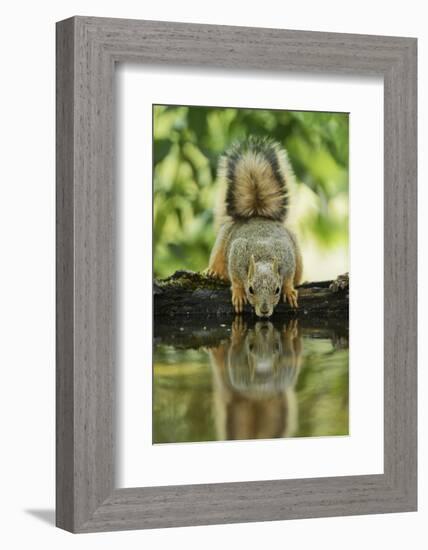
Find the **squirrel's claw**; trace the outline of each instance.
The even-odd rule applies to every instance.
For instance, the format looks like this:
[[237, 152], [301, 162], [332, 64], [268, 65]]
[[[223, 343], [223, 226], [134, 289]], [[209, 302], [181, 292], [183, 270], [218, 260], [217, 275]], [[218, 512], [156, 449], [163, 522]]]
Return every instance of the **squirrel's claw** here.
[[292, 308], [297, 309], [298, 307], [298, 301], [297, 303], [298, 294], [297, 290], [291, 287], [287, 287], [284, 289], [284, 293], [283, 295], [284, 299]]
[[206, 268], [202, 273], [203, 273], [203, 275], [211, 277], [215, 277], [217, 276], [215, 272], [211, 269], [210, 268]]
[[247, 326], [245, 322], [243, 320], [241, 316], [236, 316], [232, 324], [232, 331], [231, 336], [233, 345], [234, 344], [239, 344], [245, 336], [247, 332]]
[[282, 334], [284, 338], [285, 338], [291, 341], [298, 337], [298, 320], [296, 319], [292, 319], [288, 321], [288, 322], [283, 328]]
[[246, 332], [247, 328], [247, 326], [245, 322], [242, 318], [243, 317], [235, 317], [232, 323], [232, 333], [237, 333], [241, 334]]
[[244, 288], [234, 286], [232, 289], [232, 303], [234, 307], [236, 313], [239, 314], [243, 312], [243, 310], [244, 306], [247, 301]]
[[244, 304], [245, 304], [245, 300], [240, 297], [235, 297], [232, 301], [235, 311], [235, 313], [239, 314], [243, 312]]
[[220, 273], [210, 268], [206, 268], [203, 272], [204, 275], [210, 277], [218, 279], [225, 280], [225, 278], [222, 273]]

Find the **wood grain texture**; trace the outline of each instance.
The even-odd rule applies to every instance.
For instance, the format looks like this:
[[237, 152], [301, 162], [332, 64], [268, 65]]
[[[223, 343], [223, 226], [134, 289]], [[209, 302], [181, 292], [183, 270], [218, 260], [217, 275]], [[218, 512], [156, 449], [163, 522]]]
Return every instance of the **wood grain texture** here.
[[[357, 35], [78, 17], [57, 24], [57, 525], [72, 532], [85, 532], [357, 514], [409, 511], [416, 509], [416, 356], [416, 39]], [[120, 61], [146, 64], [183, 65], [223, 70], [325, 72], [364, 75], [383, 75], [385, 90], [385, 315], [384, 474], [361, 476], [168, 487], [114, 489], [115, 428], [114, 411], [115, 323], [115, 209], [113, 106], [114, 63]]]
[[74, 462], [73, 454], [74, 450], [73, 423], [74, 413], [74, 354], [73, 345], [74, 323], [73, 307], [74, 285], [73, 274], [74, 256], [73, 233], [74, 217], [73, 213], [74, 191], [73, 180], [74, 136], [74, 111], [73, 100], [74, 78], [74, 24], [59, 25], [56, 40], [56, 59], [57, 63], [56, 82], [57, 105], [56, 114], [56, 280], [56, 467], [56, 517], [57, 525], [66, 529], [72, 529], [74, 524], [74, 486], [73, 482]]

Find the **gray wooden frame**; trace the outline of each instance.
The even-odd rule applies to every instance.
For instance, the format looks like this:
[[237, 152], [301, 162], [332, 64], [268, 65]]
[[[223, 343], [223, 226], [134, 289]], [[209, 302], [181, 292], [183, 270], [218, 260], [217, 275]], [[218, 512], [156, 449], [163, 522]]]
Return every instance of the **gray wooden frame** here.
[[[416, 112], [416, 39], [410, 38], [371, 36], [129, 20], [76, 17], [57, 23], [57, 489], [57, 526], [73, 532], [84, 532], [287, 519], [294, 518], [413, 511], [417, 507], [416, 338]], [[115, 434], [114, 429], [115, 302], [115, 218], [113, 98], [115, 62], [185, 65], [261, 71], [333, 72], [342, 74], [381, 75], [384, 79], [385, 116], [384, 137], [385, 304], [384, 319], [384, 474], [374, 475], [183, 486], [117, 489], [114, 485]], [[370, 266], [367, 266], [367, 284], [370, 284]]]

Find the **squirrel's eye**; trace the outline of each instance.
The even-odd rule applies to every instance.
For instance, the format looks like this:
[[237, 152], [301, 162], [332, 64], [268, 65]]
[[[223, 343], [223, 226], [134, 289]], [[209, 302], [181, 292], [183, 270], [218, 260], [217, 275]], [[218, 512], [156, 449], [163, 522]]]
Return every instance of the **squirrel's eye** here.
[[254, 294], [254, 290], [252, 286], [249, 287], [249, 292], [250, 294]]
[[275, 291], [275, 294], [278, 294], [280, 292], [280, 288], [278, 286]]

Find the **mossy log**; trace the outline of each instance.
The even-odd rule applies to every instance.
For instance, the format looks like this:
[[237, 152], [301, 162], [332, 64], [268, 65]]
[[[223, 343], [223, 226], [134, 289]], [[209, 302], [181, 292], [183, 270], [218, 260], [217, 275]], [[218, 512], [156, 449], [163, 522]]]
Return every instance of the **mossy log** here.
[[[168, 323], [167, 318], [171, 319], [178, 317], [197, 317], [205, 319], [216, 318], [228, 319], [235, 316], [231, 301], [230, 285], [226, 282], [218, 280], [203, 274], [187, 271], [177, 271], [171, 276], [163, 280], [155, 280], [154, 285], [154, 316], [163, 318], [159, 322]], [[298, 309], [292, 309], [288, 304], [281, 302], [275, 309], [273, 318], [287, 318], [334, 319], [347, 320], [349, 304], [349, 280], [347, 274], [339, 277], [334, 281], [328, 281], [305, 283], [299, 286]], [[244, 317], [256, 317], [253, 310], [247, 303], [243, 313]]]

